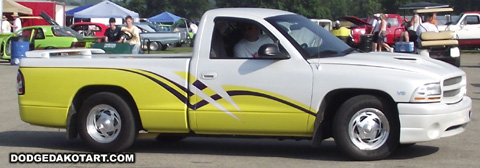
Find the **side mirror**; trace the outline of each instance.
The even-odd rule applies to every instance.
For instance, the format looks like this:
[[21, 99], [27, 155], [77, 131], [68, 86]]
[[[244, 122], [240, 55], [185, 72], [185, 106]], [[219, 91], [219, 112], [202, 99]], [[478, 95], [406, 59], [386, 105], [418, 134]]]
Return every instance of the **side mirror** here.
[[264, 44], [259, 48], [258, 53], [261, 59], [289, 59], [290, 57], [290, 56], [285, 54], [281, 52], [280, 53], [279, 47], [273, 44]]
[[461, 23], [460, 27], [461, 25], [461, 29], [462, 28], [467, 25], [467, 23], [464, 19]]
[[387, 27], [390, 28], [391, 28], [391, 23], [387, 23]]
[[340, 23], [338, 22], [337, 21], [334, 25], [334, 29], [336, 30], [340, 28]]
[[[445, 16], [446, 20], [446, 23], [449, 23], [451, 24], [452, 22], [452, 18], [450, 14], [446, 14]], [[446, 24], [448, 25], [450, 24], [448, 24]]]

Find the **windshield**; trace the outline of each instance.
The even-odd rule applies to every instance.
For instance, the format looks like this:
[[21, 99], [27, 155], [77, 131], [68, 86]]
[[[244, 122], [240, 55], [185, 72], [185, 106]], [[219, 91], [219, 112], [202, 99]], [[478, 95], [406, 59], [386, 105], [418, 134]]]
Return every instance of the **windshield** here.
[[277, 16], [265, 19], [269, 22], [274, 26], [286, 37], [290, 40], [292, 44], [296, 46], [299, 51], [303, 54], [306, 59], [313, 58], [318, 58], [339, 56], [343, 56], [349, 53], [354, 51], [345, 43], [318, 25], [314, 23], [308, 19], [302, 16], [298, 15], [283, 15], [281, 16]]
[[[456, 18], [457, 19], [451, 19], [454, 21], [450, 24], [455, 25], [460, 21], [461, 17], [462, 18], [464, 14], [461, 14], [461, 15]], [[453, 17], [452, 16], [452, 18], [453, 18]]]

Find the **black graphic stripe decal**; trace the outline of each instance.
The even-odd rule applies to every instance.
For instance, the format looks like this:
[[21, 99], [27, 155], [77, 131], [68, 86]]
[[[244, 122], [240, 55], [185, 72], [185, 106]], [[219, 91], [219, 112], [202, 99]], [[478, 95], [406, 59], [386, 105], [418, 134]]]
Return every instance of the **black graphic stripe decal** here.
[[200, 90], [203, 90], [207, 88], [207, 86], [205, 84], [198, 80], [197, 80], [192, 84]]
[[[193, 105], [189, 103], [187, 97], [186, 97], [181, 93], [164, 83], [163, 82], [156, 79], [147, 75], [137, 72], [129, 70], [123, 69], [118, 69], [120, 70], [129, 72], [141, 75], [153, 81], [161, 86], [174, 95], [178, 99], [183, 102], [190, 108], [194, 110], [196, 110], [210, 103], [205, 100], [202, 100], [197, 103]], [[316, 114], [307, 109], [304, 108], [287, 101], [282, 99], [265, 94], [256, 92], [248, 91], [244, 91], [239, 90], [235, 91], [227, 91], [227, 94], [231, 96], [256, 96], [265, 98], [273, 100], [284, 104], [297, 109], [313, 116], [316, 116]], [[156, 74], [152, 72], [148, 72], [154, 74], [157, 76], [170, 82], [184, 91], [190, 96], [194, 94], [187, 89], [181, 85], [174, 82], [160, 75]], [[221, 95], [216, 94], [209, 97], [216, 101], [222, 99]], [[206, 88], [207, 86], [202, 83]]]
[[254, 96], [263, 97], [269, 99], [274, 100], [278, 102], [282, 103], [297, 109], [314, 116], [316, 116], [316, 114], [307, 109], [304, 108], [289, 102], [282, 99], [265, 94], [256, 92], [246, 91], [227, 91], [227, 93], [231, 96], [236, 96], [243, 95]]
[[194, 93], [190, 91], [190, 90], [175, 82], [165, 77], [150, 71], [143, 70], [141, 71], [147, 72], [163, 79], [168, 81], [184, 91], [190, 96], [194, 95]]
[[[154, 78], [144, 74], [137, 72], [129, 70], [124, 69], [120, 69], [120, 70], [129, 72], [141, 75], [153, 81], [161, 86], [174, 95], [175, 97], [189, 106], [189, 108], [193, 108], [192, 107], [188, 102], [188, 99], [181, 93], [177, 91], [171, 87], [164, 83]], [[180, 86], [179, 85], [173, 82], [176, 86]], [[181, 87], [179, 88], [184, 88], [182, 87]]]

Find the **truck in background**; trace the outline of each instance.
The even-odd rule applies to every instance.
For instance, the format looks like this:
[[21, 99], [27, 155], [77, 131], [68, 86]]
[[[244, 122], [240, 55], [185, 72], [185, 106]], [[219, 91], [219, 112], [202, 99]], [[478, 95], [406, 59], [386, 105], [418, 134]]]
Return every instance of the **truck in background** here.
[[[344, 16], [346, 17], [342, 17], [342, 19], [349, 21], [355, 24], [356, 25], [351, 27], [351, 33], [349, 41], [346, 43], [354, 47], [358, 47], [358, 46], [360, 42], [360, 36], [365, 34], [369, 34], [371, 31], [375, 26], [376, 25], [372, 25], [375, 18], [371, 17], [367, 18], [367, 20], [366, 21], [354, 16]], [[405, 30], [402, 25], [403, 21], [402, 17], [400, 15], [396, 14], [384, 14], [386, 15], [387, 27], [387, 32], [386, 43], [390, 45], [394, 45], [399, 39], [401, 34]]]
[[441, 32], [443, 30], [448, 31], [454, 31], [456, 35], [456, 38], [461, 49], [473, 49], [480, 48], [480, 11], [468, 11], [470, 12], [465, 12], [460, 15], [457, 19], [444, 25], [439, 25], [438, 27]]

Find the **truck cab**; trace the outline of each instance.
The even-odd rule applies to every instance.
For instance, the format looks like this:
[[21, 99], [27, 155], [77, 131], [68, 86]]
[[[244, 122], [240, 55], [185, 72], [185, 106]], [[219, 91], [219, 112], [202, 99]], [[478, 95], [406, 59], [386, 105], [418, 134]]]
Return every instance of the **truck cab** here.
[[476, 11], [471, 11], [469, 12], [465, 12], [461, 14], [458, 18], [452, 22], [445, 25], [439, 25], [439, 30], [452, 31], [456, 32], [456, 39], [458, 40], [459, 44], [460, 47], [466, 49], [479, 48], [480, 46], [480, 33], [480, 12]]

